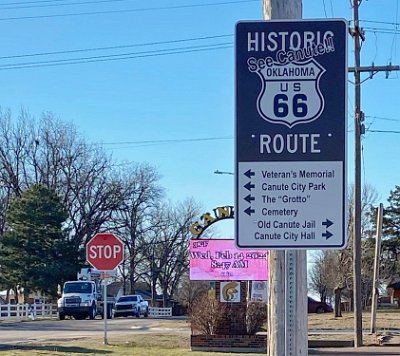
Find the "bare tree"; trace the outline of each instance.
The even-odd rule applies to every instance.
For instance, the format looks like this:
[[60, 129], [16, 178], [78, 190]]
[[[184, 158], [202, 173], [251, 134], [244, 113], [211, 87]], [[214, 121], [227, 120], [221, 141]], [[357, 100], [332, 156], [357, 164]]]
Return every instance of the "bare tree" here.
[[210, 281], [192, 281], [189, 279], [189, 275], [186, 273], [182, 276], [179, 287], [174, 295], [179, 302], [184, 306], [188, 308], [190, 314], [192, 305], [197, 298], [207, 292], [210, 288]]
[[135, 282], [140, 279], [152, 278], [154, 288], [157, 280], [163, 292], [165, 301], [173, 294], [180, 281], [182, 275], [187, 271], [188, 260], [187, 242], [190, 237], [189, 226], [199, 211], [192, 200], [181, 205], [169, 206], [162, 204], [163, 190], [158, 184], [160, 174], [152, 167], [145, 164], [129, 164], [121, 168], [114, 164], [112, 159], [100, 146], [87, 143], [77, 132], [73, 124], [63, 123], [50, 113], [44, 113], [40, 120], [36, 120], [23, 110], [16, 119], [12, 118], [11, 111], [0, 111], [0, 234], [6, 230], [5, 213], [10, 200], [23, 192], [34, 184], [40, 184], [56, 192], [62, 199], [63, 204], [68, 213], [68, 218], [65, 224], [79, 261], [84, 264], [83, 249], [88, 240], [96, 233], [106, 230], [115, 232], [124, 240], [129, 267], [123, 278], [129, 277], [131, 292], [134, 292]]
[[333, 296], [336, 280], [336, 255], [334, 251], [325, 250], [319, 252], [315, 259], [309, 275], [310, 279], [310, 285], [311, 289], [318, 293], [321, 301], [325, 301]]
[[[148, 270], [147, 279], [154, 283], [158, 280], [163, 296], [163, 303], [166, 307], [169, 301], [177, 290], [183, 276], [188, 270], [188, 246], [191, 235], [190, 231], [190, 227], [200, 210], [198, 204], [192, 200], [187, 201], [173, 205], [165, 205], [158, 210], [159, 216], [158, 223], [153, 231], [153, 235], [150, 241], [153, 249], [148, 249], [146, 254]], [[155, 290], [153, 285], [153, 291]]]
[[114, 213], [113, 218], [113, 223], [117, 233], [124, 242], [128, 253], [129, 277], [131, 294], [135, 292], [135, 283], [142, 278], [141, 267], [145, 259], [146, 249], [149, 244], [149, 236], [153, 235], [155, 221], [154, 217], [157, 213], [159, 203], [163, 195], [163, 190], [158, 184], [159, 176], [158, 172], [152, 166], [145, 164], [136, 164], [120, 172], [119, 178], [122, 188], [123, 202]]
[[[338, 251], [324, 252], [319, 255], [313, 268], [310, 275], [311, 283], [312, 288], [320, 294], [322, 300], [326, 292], [333, 293], [335, 301], [335, 316], [341, 316], [342, 293], [346, 292], [350, 299], [352, 306], [353, 270], [353, 246], [352, 242], [353, 236], [353, 217], [354, 209], [353, 202], [354, 186], [350, 186], [348, 193], [347, 228], [348, 243], [346, 248]], [[371, 235], [372, 228], [371, 217], [371, 209], [378, 196], [375, 188], [369, 185], [364, 185], [362, 193], [362, 231], [363, 243], [362, 274], [362, 284], [364, 300], [364, 305], [366, 305], [371, 291], [372, 283], [371, 253], [373, 253], [373, 246], [368, 242]], [[329, 275], [329, 282], [327, 281], [328, 275], [326, 270], [326, 266], [332, 266]]]
[[70, 233], [70, 238], [73, 242], [77, 253], [81, 253], [82, 247], [94, 234], [104, 228], [110, 219], [114, 211], [119, 208], [122, 201], [122, 196], [120, 181], [115, 179], [112, 173], [113, 167], [111, 157], [107, 156], [102, 149], [95, 145], [88, 144], [77, 133], [73, 125], [63, 123], [57, 119], [50, 113], [45, 113], [38, 122], [23, 110], [16, 120], [12, 120], [10, 111], [0, 112], [0, 181], [1, 213], [2, 228], [4, 232], [4, 212], [9, 200], [34, 184], [41, 184], [53, 190], [63, 198], [63, 203], [69, 214], [67, 223]]

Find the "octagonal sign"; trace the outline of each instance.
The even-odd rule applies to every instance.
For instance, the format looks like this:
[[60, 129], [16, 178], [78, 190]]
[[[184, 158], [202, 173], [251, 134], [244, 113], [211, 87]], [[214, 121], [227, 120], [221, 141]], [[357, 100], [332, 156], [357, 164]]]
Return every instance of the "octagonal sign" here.
[[95, 268], [99, 270], [103, 270], [107, 271], [115, 269], [124, 259], [124, 249], [123, 242], [115, 235], [111, 233], [97, 233], [86, 245], [86, 260]]

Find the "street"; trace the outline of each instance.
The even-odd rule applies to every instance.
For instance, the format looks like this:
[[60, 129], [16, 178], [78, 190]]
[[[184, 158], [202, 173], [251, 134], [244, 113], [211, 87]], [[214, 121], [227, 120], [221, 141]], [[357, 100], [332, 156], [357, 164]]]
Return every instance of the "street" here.
[[[60, 340], [90, 336], [102, 336], [104, 333], [104, 320], [100, 319], [90, 320], [79, 320], [69, 319], [64, 321], [54, 320], [42, 320], [22, 322], [0, 322], [0, 346], [5, 345], [16, 344], [39, 341]], [[185, 319], [169, 318], [158, 319], [146, 318], [137, 318], [129, 317], [127, 318], [118, 318], [107, 320], [107, 330], [108, 336], [112, 338], [113, 335], [141, 333], [163, 332], [174, 333], [190, 333], [190, 328]]]

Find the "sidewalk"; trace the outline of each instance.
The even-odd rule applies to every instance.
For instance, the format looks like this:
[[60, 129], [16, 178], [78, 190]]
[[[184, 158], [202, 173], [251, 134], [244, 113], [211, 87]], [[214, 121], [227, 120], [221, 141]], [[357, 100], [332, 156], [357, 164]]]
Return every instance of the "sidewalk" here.
[[372, 347], [348, 348], [329, 348], [309, 349], [309, 355], [334, 356], [351, 356], [355, 355], [370, 356], [395, 356], [393, 355], [400, 356], [400, 346], [370, 346]]

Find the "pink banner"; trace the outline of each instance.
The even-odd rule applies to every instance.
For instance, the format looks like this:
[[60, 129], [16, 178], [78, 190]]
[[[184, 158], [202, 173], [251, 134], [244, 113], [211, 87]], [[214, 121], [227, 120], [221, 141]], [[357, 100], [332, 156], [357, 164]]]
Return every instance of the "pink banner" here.
[[240, 280], [244, 281], [249, 280], [255, 281], [259, 280], [264, 281], [268, 279], [267, 266], [267, 251], [261, 250], [239, 249], [236, 246], [234, 240], [199, 240], [190, 240], [190, 280]]

